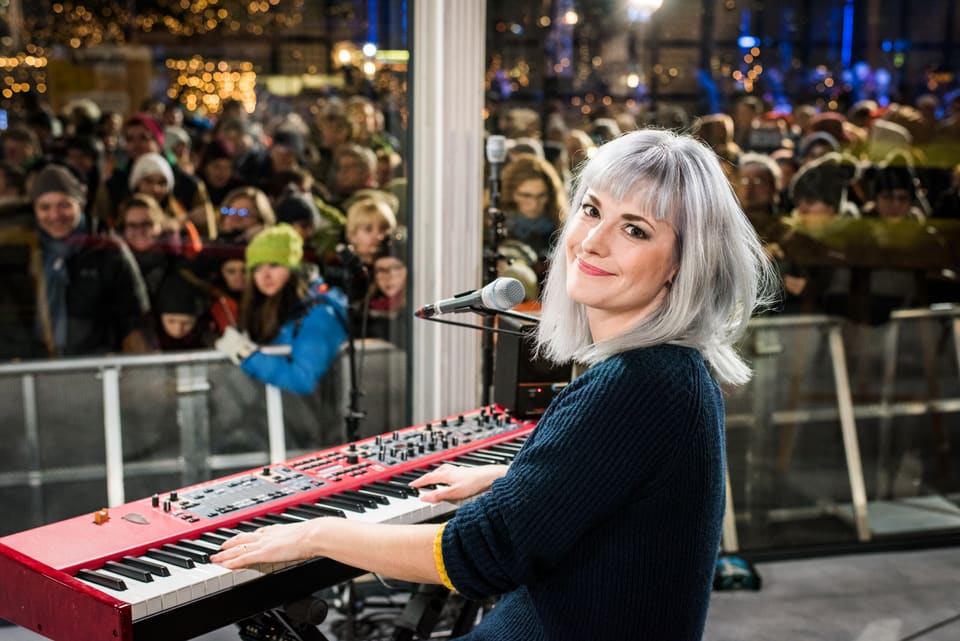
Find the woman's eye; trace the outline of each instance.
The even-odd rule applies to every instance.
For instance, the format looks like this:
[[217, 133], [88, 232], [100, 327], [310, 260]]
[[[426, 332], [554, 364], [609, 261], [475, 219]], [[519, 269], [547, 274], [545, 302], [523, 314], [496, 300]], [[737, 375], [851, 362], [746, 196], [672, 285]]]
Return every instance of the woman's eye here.
[[647, 236], [646, 232], [641, 228], [637, 226], [633, 225], [627, 225], [626, 231], [631, 237], [638, 238], [646, 238]]
[[583, 205], [583, 212], [587, 217], [596, 218], [600, 216], [599, 210], [595, 207], [591, 205]]

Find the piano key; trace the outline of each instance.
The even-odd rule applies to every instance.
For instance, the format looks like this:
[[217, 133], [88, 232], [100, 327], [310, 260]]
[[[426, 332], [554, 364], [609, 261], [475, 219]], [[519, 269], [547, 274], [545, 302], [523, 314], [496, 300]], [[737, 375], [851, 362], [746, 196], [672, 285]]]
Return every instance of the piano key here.
[[268, 514], [262, 515], [262, 518], [274, 524], [285, 524], [302, 522], [305, 519], [301, 517], [296, 517], [291, 515], [281, 514]]
[[365, 511], [365, 508], [361, 505], [355, 502], [331, 497], [324, 497], [316, 501], [317, 504], [324, 507], [336, 508], [361, 513]]
[[76, 574], [77, 579], [114, 598], [131, 605], [131, 617], [138, 619], [161, 611], [163, 606], [159, 597], [149, 594], [144, 591], [147, 584], [134, 584], [121, 590], [105, 585], [106, 582], [114, 582], [119, 581], [123, 582], [122, 578], [109, 572], [97, 571], [98, 576], [95, 583], [88, 571], [81, 571]]
[[125, 563], [150, 572], [156, 576], [169, 576], [169, 571], [166, 566], [148, 561], [146, 559], [129, 556], [125, 556], [121, 558]]
[[377, 491], [395, 498], [405, 498], [411, 494], [415, 493], [415, 489], [402, 484], [380, 481], [376, 481], [366, 486], [366, 489]]
[[316, 513], [317, 516], [326, 516], [343, 518], [345, 515], [344, 511], [339, 509], [321, 505], [314, 503], [303, 503], [298, 506], [298, 508], [310, 512]]
[[112, 575], [94, 570], [82, 569], [77, 572], [76, 577], [103, 587], [106, 587], [116, 591], [124, 591], [128, 589], [125, 581], [121, 578], [116, 577]]
[[386, 505], [390, 503], [388, 497], [370, 490], [368, 487], [363, 487], [356, 490], [345, 491], [341, 493], [349, 498], [370, 499], [382, 505]]
[[192, 560], [196, 563], [210, 563], [209, 555], [204, 552], [199, 552], [195, 550], [170, 543], [162, 545], [163, 550], [186, 557]]
[[206, 532], [201, 534], [199, 538], [217, 546], [221, 546], [223, 542], [227, 540], [232, 537], [222, 535], [214, 532]]
[[190, 540], [182, 539], [177, 542], [177, 545], [209, 555], [215, 554], [220, 551], [220, 546], [217, 544], [211, 544], [200, 539]]
[[194, 567], [194, 561], [191, 559], [182, 555], [173, 553], [155, 548], [151, 548], [144, 555], [158, 561], [187, 569]]
[[153, 581], [153, 577], [150, 572], [123, 562], [112, 561], [108, 561], [104, 564], [103, 568], [111, 571], [112, 573], [120, 575], [130, 579], [144, 583]]
[[378, 502], [372, 497], [366, 496], [359, 492], [351, 490], [352, 491], [342, 491], [328, 498], [354, 502], [368, 509], [376, 509], [378, 506]]

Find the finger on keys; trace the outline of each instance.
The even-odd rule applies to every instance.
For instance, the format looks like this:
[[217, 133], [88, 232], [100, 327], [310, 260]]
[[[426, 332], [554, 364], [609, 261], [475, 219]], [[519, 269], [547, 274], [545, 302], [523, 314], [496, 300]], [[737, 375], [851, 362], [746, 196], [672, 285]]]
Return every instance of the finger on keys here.
[[434, 470], [430, 471], [409, 483], [410, 486], [418, 488], [428, 485], [432, 485], [440, 483], [445, 483], [450, 481], [450, 472], [458, 468], [450, 464], [444, 463]]

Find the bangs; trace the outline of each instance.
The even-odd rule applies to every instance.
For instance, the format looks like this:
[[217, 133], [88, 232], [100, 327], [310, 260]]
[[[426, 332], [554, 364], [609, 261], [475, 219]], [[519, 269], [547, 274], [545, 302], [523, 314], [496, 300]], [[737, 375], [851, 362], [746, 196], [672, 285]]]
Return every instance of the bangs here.
[[[683, 205], [684, 182], [682, 174], [678, 169], [682, 164], [668, 157], [677, 155], [672, 150], [660, 145], [651, 145], [619, 158], [616, 153], [598, 154], [582, 175], [578, 189], [578, 206], [582, 201], [586, 185], [609, 194], [618, 200], [630, 199], [645, 214], [670, 223], [676, 228]], [[610, 142], [604, 147], [611, 147]]]

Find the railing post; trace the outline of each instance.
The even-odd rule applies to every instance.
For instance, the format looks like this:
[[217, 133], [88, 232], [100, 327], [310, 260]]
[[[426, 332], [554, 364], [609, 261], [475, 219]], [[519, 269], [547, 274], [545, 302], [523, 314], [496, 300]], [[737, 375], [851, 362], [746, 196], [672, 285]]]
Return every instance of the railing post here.
[[284, 426], [282, 396], [279, 388], [269, 384], [265, 386], [266, 392], [266, 405], [269, 447], [269, 461], [274, 464], [286, 460], [285, 428]]
[[39, 432], [36, 395], [36, 380], [34, 374], [24, 374], [21, 380], [25, 435], [26, 440], [28, 479], [30, 496], [31, 514], [35, 516], [35, 525], [40, 525], [45, 511], [43, 498]]
[[210, 429], [207, 391], [211, 390], [206, 363], [188, 363], [176, 366], [176, 384], [182, 468], [181, 477], [184, 485], [190, 485], [209, 479]]
[[115, 367], [106, 367], [101, 370], [104, 419], [105, 451], [105, 461], [106, 469], [108, 506], [115, 506], [125, 504], [125, 496], [123, 462], [122, 429], [120, 410], [119, 383], [120, 368]]

